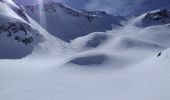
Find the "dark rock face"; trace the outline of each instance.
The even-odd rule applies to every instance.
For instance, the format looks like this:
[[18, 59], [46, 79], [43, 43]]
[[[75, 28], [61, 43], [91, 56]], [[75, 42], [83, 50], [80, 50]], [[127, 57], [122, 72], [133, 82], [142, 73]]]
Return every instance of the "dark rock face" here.
[[143, 20], [142, 21], [140, 26], [144, 27], [156, 25], [166, 24], [170, 23], [170, 11], [166, 9], [162, 9], [157, 11], [147, 13]]
[[0, 32], [6, 32], [11, 33], [15, 33], [19, 31], [23, 31], [25, 34], [26, 35], [27, 35], [27, 31], [31, 30], [30, 29], [30, 26], [25, 23], [18, 21], [16, 22], [8, 22], [4, 24], [0, 25]]
[[100, 16], [109, 15], [107, 12], [103, 11], [89, 11], [85, 9], [83, 9], [80, 11], [86, 14], [91, 15]]
[[33, 40], [33, 38], [31, 37], [20, 38], [19, 36], [15, 36], [15, 40], [18, 40], [16, 41], [21, 42], [25, 44], [26, 45], [31, 44]]
[[165, 21], [167, 20], [165, 19], [170, 19], [170, 12], [166, 9], [162, 9], [162, 10], [152, 13], [147, 13], [147, 16], [146, 14], [145, 19], [158, 20], [160, 20], [164, 22]]
[[[0, 25], [0, 34], [8, 34], [5, 36], [10, 37], [11, 37], [15, 34], [15, 35], [14, 39], [18, 41], [19, 42], [21, 42], [25, 44], [26, 45], [27, 45], [33, 42], [33, 37], [31, 36], [29, 36], [28, 32], [32, 31], [31, 30], [31, 28], [28, 24], [18, 21], [14, 22], [8, 22], [4, 24]], [[20, 32], [24, 33], [24, 36], [20, 37], [22, 36], [17, 36], [16, 32], [17, 33], [18, 32]]]
[[29, 22], [29, 20], [26, 15], [24, 9], [23, 10], [22, 6], [18, 6], [21, 8], [13, 8], [14, 11], [22, 18], [28, 22]]

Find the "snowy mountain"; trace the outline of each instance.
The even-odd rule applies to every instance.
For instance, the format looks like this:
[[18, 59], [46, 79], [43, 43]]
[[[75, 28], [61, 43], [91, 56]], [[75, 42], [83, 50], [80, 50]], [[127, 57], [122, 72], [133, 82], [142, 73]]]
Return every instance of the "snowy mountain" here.
[[[48, 31], [36, 22], [39, 20], [38, 15], [38, 6], [30, 6], [26, 8], [27, 14], [24, 8], [15, 4], [12, 0], [0, 0], [0, 81], [0, 99], [3, 100], [71, 100], [170, 100], [170, 78], [170, 66], [169, 68], [170, 60], [170, 33], [169, 10], [163, 9], [144, 13], [142, 15], [130, 17], [126, 23], [121, 25], [119, 22], [123, 19], [119, 15], [116, 26], [113, 29], [102, 32], [95, 32], [84, 34], [76, 34], [74, 38], [70, 35], [63, 33], [59, 38], [59, 32], [56, 28], [60, 25], [65, 24], [64, 26], [71, 26], [75, 32], [75, 25], [83, 25], [83, 27], [89, 24], [88, 28], [92, 23], [98, 23], [98, 20], [108, 21], [117, 18], [110, 15], [102, 11], [86, 11], [88, 10], [77, 11], [58, 3], [50, 4], [45, 4], [45, 9], [46, 24]], [[106, 26], [107, 22], [98, 26], [94, 31]], [[51, 28], [54, 28], [53, 32], [56, 30], [57, 33], [49, 33]], [[89, 21], [88, 17], [95, 19]], [[60, 23], [57, 27], [57, 21]], [[69, 31], [66, 27], [61, 30], [65, 29]], [[65, 23], [63, 19], [67, 19]], [[59, 20], [59, 15], [62, 19]], [[69, 43], [64, 41], [70, 41]]]
[[[4, 1], [0, 1], [0, 48], [1, 46], [0, 53], [0, 58], [3, 59], [15, 59], [22, 58], [30, 54], [35, 52], [37, 47], [44, 51], [44, 50], [50, 52], [50, 51], [50, 50], [46, 50], [48, 47], [48, 49], [52, 48], [59, 48], [57, 49], [63, 48], [62, 46], [58, 47], [56, 46], [64, 44], [63, 46], [66, 45], [64, 42], [59, 39], [52, 36], [37, 23], [25, 13], [23, 7], [17, 5], [10, 0], [6, 0]], [[49, 45], [48, 44], [52, 45], [56, 45], [52, 47], [47, 46]], [[51, 51], [55, 51], [55, 50], [50, 49], [52, 50]], [[53, 43], [50, 42], [52, 41]], [[46, 44], [45, 46], [43, 45]]]
[[143, 19], [141, 21], [139, 26], [145, 27], [155, 25], [167, 24], [170, 23], [170, 11], [166, 9], [159, 9], [161, 10], [152, 11], [142, 15], [143, 17]]
[[49, 32], [53, 35], [65, 41], [69, 42], [69, 41], [81, 36], [84, 36], [92, 32], [96, 32], [96, 31], [100, 32], [113, 29], [112, 28], [112, 25], [119, 26], [121, 26], [121, 21], [126, 20], [122, 17], [110, 15], [105, 12], [100, 11], [92, 12], [84, 10], [82, 11], [78, 11], [71, 8], [67, 6], [60, 3], [55, 2], [51, 1], [48, 2], [42, 5], [33, 5], [25, 6], [25, 8], [29, 16], [30, 16], [34, 19], [39, 23], [40, 23], [40, 25], [42, 20], [40, 16], [40, 11], [42, 16], [45, 18], [43, 27]]
[[[32, 49], [33, 49], [33, 45], [37, 43], [39, 37], [37, 32], [36, 29], [30, 27], [30, 25], [24, 19], [19, 16], [22, 15], [25, 17], [23, 18], [27, 18], [26, 15], [19, 13], [21, 14], [14, 13], [16, 12], [12, 9], [19, 11], [19, 8], [15, 6], [10, 4], [11, 3], [2, 2], [1, 0], [0, 5], [0, 48], [1, 46], [0, 53], [0, 58], [20, 58], [27, 55], [27, 54], [31, 53]], [[27, 20], [28, 22], [28, 19]]]

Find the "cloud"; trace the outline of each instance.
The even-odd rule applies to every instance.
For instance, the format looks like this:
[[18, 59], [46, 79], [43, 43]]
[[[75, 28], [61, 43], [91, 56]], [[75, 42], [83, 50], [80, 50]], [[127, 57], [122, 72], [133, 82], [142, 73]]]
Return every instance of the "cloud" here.
[[143, 2], [145, 1], [143, 0], [91, 0], [91, 2], [89, 2], [89, 3], [85, 5], [85, 9], [86, 8], [90, 10], [102, 10], [106, 11], [110, 13], [119, 14], [127, 14], [133, 12], [133, 8], [134, 8], [139, 5]]
[[86, 4], [85, 7], [86, 9], [93, 10], [103, 10], [113, 14], [127, 15], [134, 14], [138, 14], [146, 12], [152, 10], [164, 8], [170, 8], [169, 5], [170, 1], [168, 0], [160, 0], [162, 1], [156, 0], [92, 0]]

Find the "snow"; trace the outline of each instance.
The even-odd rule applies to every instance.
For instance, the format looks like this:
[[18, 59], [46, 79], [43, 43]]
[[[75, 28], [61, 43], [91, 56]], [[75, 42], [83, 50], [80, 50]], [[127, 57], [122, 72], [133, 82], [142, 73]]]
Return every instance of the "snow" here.
[[99, 47], [103, 45], [109, 40], [110, 34], [108, 34], [105, 32], [93, 32], [95, 33], [91, 33], [85, 36], [80, 37], [75, 39], [71, 41], [71, 45], [78, 48], [87, 49], [95, 48]]
[[[131, 66], [117, 70], [110, 70], [104, 71], [93, 69], [93, 72], [91, 69], [83, 70], [79, 69], [77, 72], [77, 68], [73, 69], [73, 68], [68, 69], [56, 68], [57, 67], [49, 68], [46, 66], [55, 66], [48, 62], [47, 60], [48, 64], [40, 62], [37, 65], [37, 61], [5, 61], [1, 62], [1, 65], [6, 67], [1, 67], [1, 72], [2, 70], [1, 74], [3, 81], [1, 82], [1, 86], [0, 97], [4, 100], [9, 100], [11, 99], [16, 100], [20, 99], [29, 100], [29, 99], [34, 100], [40, 99], [43, 100], [47, 100], [52, 99], [50, 100], [60, 99], [64, 100], [69, 99], [77, 99], [75, 100], [81, 99], [85, 100], [88, 99], [92, 100], [115, 99], [120, 100], [124, 99], [131, 100], [137, 100], [135, 99], [141, 100], [145, 99], [146, 100], [154, 100], [169, 99], [169, 69], [168, 63], [169, 65], [169, 58], [164, 58], [160, 59], [155, 56], [148, 59], [140, 64], [133, 66]], [[18, 65], [21, 67], [15, 66], [14, 68], [14, 64]]]
[[[2, 27], [4, 27], [2, 26], [7, 27], [4, 32], [1, 29], [0, 40], [0, 48], [1, 46], [0, 52], [0, 56], [1, 60], [3, 57], [4, 59], [9, 58], [21, 58], [31, 53], [33, 48], [33, 44], [36, 44], [36, 42], [35, 42], [31, 44], [26, 46], [23, 42], [18, 42], [14, 39], [17, 37], [24, 38], [22, 39], [28, 38], [29, 34], [35, 36], [35, 32], [32, 31], [31, 34], [29, 31], [27, 35], [26, 35], [24, 31], [20, 30], [21, 24], [24, 28], [24, 22], [21, 21], [17, 19], [11, 17], [3, 16], [5, 15], [0, 15], [0, 26]], [[11, 33], [14, 31], [16, 31], [16, 33]], [[10, 29], [6, 31], [7, 28], [8, 28]], [[17, 26], [13, 26], [13, 24], [15, 25]], [[26, 30], [27, 32], [27, 29]], [[9, 31], [11, 32], [8, 32]]]
[[[25, 7], [28, 14], [30, 16], [36, 21], [40, 24], [41, 24], [41, 17], [43, 17], [47, 20], [43, 20], [46, 25], [42, 25], [40, 26], [44, 26], [45, 29], [54, 36], [64, 41], [69, 42], [74, 39], [79, 37], [87, 35], [92, 32], [104, 32], [107, 30], [111, 30], [112, 28], [112, 24], [116, 26], [121, 26], [121, 21], [124, 21], [124, 19], [119, 17], [106, 14], [105, 16], [96, 16], [75, 10], [68, 7], [62, 4], [54, 2], [50, 2], [44, 5], [44, 9], [41, 9], [38, 7], [42, 5], [27, 6]], [[43, 14], [43, 16], [39, 17], [40, 15], [39, 13]], [[31, 10], [32, 9], [34, 10]]]
[[[35, 38], [37, 42], [36, 44], [32, 44], [32, 48], [25, 46], [27, 48], [32, 49], [30, 53], [26, 54], [27, 56], [21, 59], [0, 59], [0, 99], [5, 100], [57, 100], [55, 99], [64, 100], [135, 100], [169, 100], [170, 84], [169, 74], [170, 68], [170, 51], [169, 38], [170, 28], [169, 24], [164, 24], [145, 27], [139, 27], [134, 23], [140, 23], [145, 14], [143, 15], [130, 19], [125, 26], [105, 32], [94, 32], [85, 36], [79, 37], [69, 43], [65, 42], [58, 38], [52, 35], [38, 24], [37, 22], [27, 15], [30, 22], [29, 24], [32, 28], [36, 29], [40, 36]], [[12, 50], [16, 47], [21, 49], [14, 49], [19, 50], [14, 57], [22, 53], [23, 46], [12, 40], [4, 36], [4, 38], [0, 37], [5, 40], [0, 40], [0, 44], [1, 48], [0, 53], [1, 56], [6, 55], [8, 50]], [[12, 21], [16, 18], [22, 22], [23, 19], [14, 15], [14, 19]], [[0, 13], [6, 14], [4, 10], [0, 9]], [[4, 18], [12, 18], [7, 16]], [[4, 46], [3, 44], [10, 44]]]
[[105, 55], [99, 54], [101, 55], [94, 55], [86, 56], [88, 55], [85, 56], [76, 58], [70, 61], [70, 63], [76, 64], [79, 65], [100, 65], [105, 61], [107, 57]]

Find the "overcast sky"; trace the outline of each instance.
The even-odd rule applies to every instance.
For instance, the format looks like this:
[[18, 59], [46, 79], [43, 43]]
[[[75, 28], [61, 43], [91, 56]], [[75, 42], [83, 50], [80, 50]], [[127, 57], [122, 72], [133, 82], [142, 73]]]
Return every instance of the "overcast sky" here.
[[[142, 13], [147, 11], [152, 10], [163, 8], [170, 8], [170, 0], [62, 0], [62, 2], [63, 2], [70, 6], [74, 8], [80, 9], [85, 8], [91, 10], [100, 10], [107, 11], [109, 13], [115, 14], [126, 15]], [[25, 4], [36, 2], [39, 0], [16, 0], [18, 1]], [[61, 0], [52, 0], [55, 1], [61, 2]], [[48, 0], [43, 0], [46, 1], [50, 1]]]

